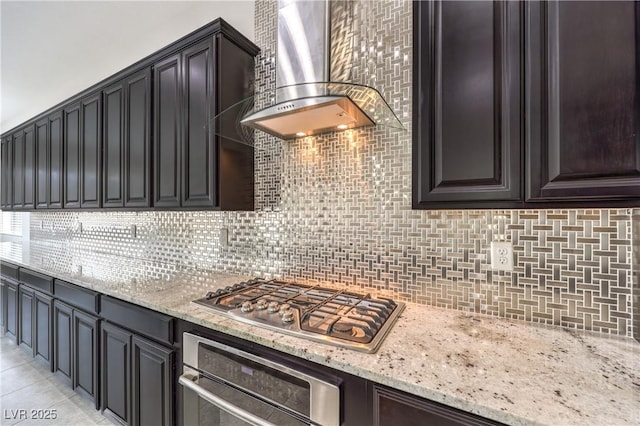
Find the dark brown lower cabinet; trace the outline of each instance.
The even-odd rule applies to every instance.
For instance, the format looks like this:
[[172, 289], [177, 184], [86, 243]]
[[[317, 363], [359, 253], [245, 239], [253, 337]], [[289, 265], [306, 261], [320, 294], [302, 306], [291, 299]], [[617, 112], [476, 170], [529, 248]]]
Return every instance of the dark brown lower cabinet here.
[[74, 390], [94, 401], [96, 409], [99, 409], [98, 386], [98, 368], [99, 320], [97, 318], [74, 309], [72, 318], [73, 324], [72, 332], [73, 352], [73, 372], [72, 381]]
[[102, 377], [101, 408], [104, 414], [124, 425], [174, 425], [173, 408], [173, 372], [175, 355], [173, 350], [159, 345], [110, 323], [104, 323], [101, 332], [101, 357]]
[[72, 326], [73, 308], [57, 300], [54, 303], [54, 333], [53, 337], [54, 345], [54, 373], [63, 378], [71, 385], [72, 381], [72, 356], [73, 352], [72, 347]]
[[4, 281], [5, 287], [3, 297], [3, 304], [6, 308], [3, 313], [4, 322], [5, 336], [10, 338], [17, 343], [18, 331], [18, 322], [19, 320], [18, 315], [19, 311], [18, 288], [19, 288], [18, 284], [10, 281]]
[[133, 399], [132, 408], [132, 425], [173, 425], [173, 369], [175, 357], [174, 351], [134, 335], [132, 343], [132, 395]]
[[16, 307], [17, 307], [17, 327], [10, 323], [8, 328], [17, 328], [17, 340], [19, 345], [49, 369], [52, 370], [52, 343], [51, 339], [52, 331], [52, 322], [53, 302], [53, 298], [24, 285], [15, 285], [9, 284], [9, 302], [13, 305], [13, 289], [17, 287], [17, 306], [7, 310], [12, 317], [16, 316]]
[[52, 319], [53, 307], [53, 298], [37, 291], [34, 292], [33, 307], [33, 351], [34, 357], [51, 371], [53, 371], [52, 355], [53, 353], [52, 329], [53, 323]]
[[56, 300], [53, 305], [54, 327], [53, 337], [54, 345], [54, 372], [63, 378], [78, 393], [95, 402], [95, 408], [99, 409], [98, 386], [98, 367], [99, 319], [93, 316], [80, 311], [66, 304]]
[[101, 331], [101, 409], [104, 414], [123, 424], [129, 424], [131, 417], [129, 386], [131, 370], [131, 333], [109, 323], [103, 323]]
[[17, 333], [17, 293], [18, 285], [13, 283], [12, 281], [2, 276], [0, 279], [0, 333], [16, 341]]
[[30, 353], [33, 353], [33, 315], [34, 291], [28, 287], [24, 286], [19, 286], [18, 293], [18, 302], [19, 306], [18, 313], [18, 345]]
[[373, 406], [373, 426], [430, 426], [489, 425], [499, 424], [480, 417], [399, 391], [372, 384]]

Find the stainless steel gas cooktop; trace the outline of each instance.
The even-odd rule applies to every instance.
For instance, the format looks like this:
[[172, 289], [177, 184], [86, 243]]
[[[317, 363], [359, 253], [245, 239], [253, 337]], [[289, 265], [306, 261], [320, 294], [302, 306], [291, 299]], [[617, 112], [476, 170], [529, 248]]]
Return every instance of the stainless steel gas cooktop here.
[[209, 293], [204, 297], [193, 302], [240, 321], [308, 339], [366, 352], [375, 352], [397, 318], [404, 308], [404, 303], [397, 303], [390, 299], [347, 291], [283, 281], [256, 279], [244, 282]]

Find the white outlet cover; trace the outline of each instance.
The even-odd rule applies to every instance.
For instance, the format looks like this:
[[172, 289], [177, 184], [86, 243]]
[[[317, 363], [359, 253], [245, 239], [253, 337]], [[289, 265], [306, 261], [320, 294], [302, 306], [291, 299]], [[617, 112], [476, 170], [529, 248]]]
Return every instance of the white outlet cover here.
[[514, 267], [513, 256], [513, 246], [511, 242], [491, 242], [491, 269], [498, 271], [513, 271]]

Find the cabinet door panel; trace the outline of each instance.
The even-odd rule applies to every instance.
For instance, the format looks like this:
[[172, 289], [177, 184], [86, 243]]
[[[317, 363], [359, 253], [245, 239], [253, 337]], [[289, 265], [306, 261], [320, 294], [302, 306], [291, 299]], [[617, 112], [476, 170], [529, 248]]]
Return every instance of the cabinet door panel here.
[[132, 380], [133, 410], [132, 425], [173, 425], [173, 407], [172, 388], [174, 355], [173, 351], [134, 335], [132, 347], [133, 351]]
[[103, 138], [104, 146], [104, 156], [103, 158], [104, 170], [103, 207], [121, 207], [124, 205], [123, 196], [123, 167], [124, 129], [125, 125], [124, 120], [124, 100], [125, 96], [122, 81], [103, 91], [103, 106], [104, 134]]
[[13, 135], [13, 209], [22, 209], [24, 204], [24, 133], [21, 131]]
[[80, 162], [80, 105], [76, 104], [65, 109], [64, 114], [64, 168], [64, 208], [76, 208], [80, 207], [80, 175], [81, 171]]
[[5, 282], [0, 276], [0, 334], [4, 335], [6, 329], [7, 299], [6, 285]]
[[35, 206], [35, 186], [36, 154], [35, 125], [30, 125], [24, 131], [24, 167], [23, 171], [24, 175], [24, 180], [23, 209], [33, 209]]
[[81, 101], [81, 135], [82, 135], [80, 148], [81, 158], [81, 208], [96, 208], [100, 207], [101, 199], [101, 165], [102, 145], [101, 124], [102, 120], [101, 109], [101, 93]]
[[63, 163], [64, 157], [63, 140], [63, 132], [62, 111], [50, 115], [49, 120], [49, 153], [48, 206], [50, 208], [62, 208], [63, 196]]
[[53, 334], [52, 325], [52, 316], [53, 300], [51, 297], [35, 292], [34, 301], [34, 356], [44, 364], [53, 372], [52, 355], [53, 351], [52, 338]]
[[73, 314], [73, 369], [74, 373], [73, 378], [73, 388], [87, 396], [96, 402], [96, 408], [98, 408], [97, 390], [98, 388], [98, 341], [99, 337], [98, 330], [98, 319], [74, 309]]
[[181, 133], [180, 74], [180, 55], [175, 55], [155, 65], [154, 70], [154, 166], [154, 205], [160, 207], [180, 207], [180, 195]]
[[19, 302], [18, 285], [13, 283], [7, 282], [6, 284], [6, 296], [7, 294], [6, 303], [7, 308], [6, 311], [5, 335], [17, 343], [18, 341]]
[[520, 69], [521, 6], [518, 2], [415, 2], [416, 26], [414, 40], [415, 45], [414, 122], [414, 207], [428, 208], [442, 201], [452, 207], [459, 205], [479, 206], [478, 202], [489, 201], [495, 206], [497, 201], [517, 202], [521, 199], [520, 162], [521, 142]]
[[212, 40], [208, 40], [187, 50], [183, 54], [183, 72], [184, 116], [185, 120], [183, 146], [182, 189], [182, 205], [212, 207], [215, 201], [215, 175], [216, 169], [213, 140], [213, 136], [209, 131], [209, 121], [215, 111], [213, 91], [213, 65], [214, 53]]
[[121, 422], [129, 423], [131, 411], [130, 379], [131, 371], [130, 367], [131, 355], [131, 334], [113, 325], [103, 322], [101, 329], [101, 389], [101, 408], [103, 412]]
[[13, 142], [10, 136], [7, 138], [3, 139], [1, 146], [1, 163], [2, 167], [1, 174], [1, 207], [4, 210], [8, 210], [12, 209], [13, 205]]
[[590, 2], [553, 2], [527, 3], [528, 11], [532, 24], [528, 35], [529, 99], [528, 109], [531, 125], [528, 130], [530, 183], [528, 189], [528, 199], [534, 201], [573, 200], [619, 200], [640, 196], [640, 99], [638, 87], [640, 31], [640, 3], [596, 1]]
[[126, 102], [125, 109], [126, 113], [125, 146], [125, 207], [150, 207], [150, 169], [149, 164], [150, 158], [150, 127], [151, 105], [151, 74], [149, 68], [125, 80], [126, 95]]
[[72, 308], [69, 306], [58, 301], [54, 301], [54, 333], [53, 337], [54, 343], [54, 373], [63, 378], [71, 385], [72, 381], [72, 356], [73, 352], [72, 341]]
[[36, 124], [36, 200], [36, 208], [47, 208], [49, 203], [47, 198], [49, 190], [49, 165], [48, 122], [48, 118], [37, 123]]
[[33, 321], [34, 291], [21, 285], [19, 288], [19, 312], [18, 341], [20, 346], [26, 350], [33, 354]]

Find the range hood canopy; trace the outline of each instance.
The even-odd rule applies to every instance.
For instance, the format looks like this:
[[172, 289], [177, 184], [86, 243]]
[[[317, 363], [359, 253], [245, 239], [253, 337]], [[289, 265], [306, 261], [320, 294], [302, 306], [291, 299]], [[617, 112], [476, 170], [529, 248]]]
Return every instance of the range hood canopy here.
[[353, 24], [354, 2], [347, 0], [278, 0], [278, 39], [276, 61], [276, 89], [258, 93], [228, 108], [213, 119], [213, 127], [218, 135], [246, 143], [253, 139], [252, 129], [258, 129], [282, 139], [290, 139], [378, 124], [403, 129], [402, 125], [387, 103], [377, 90], [371, 87], [349, 82], [351, 78], [353, 46]]

